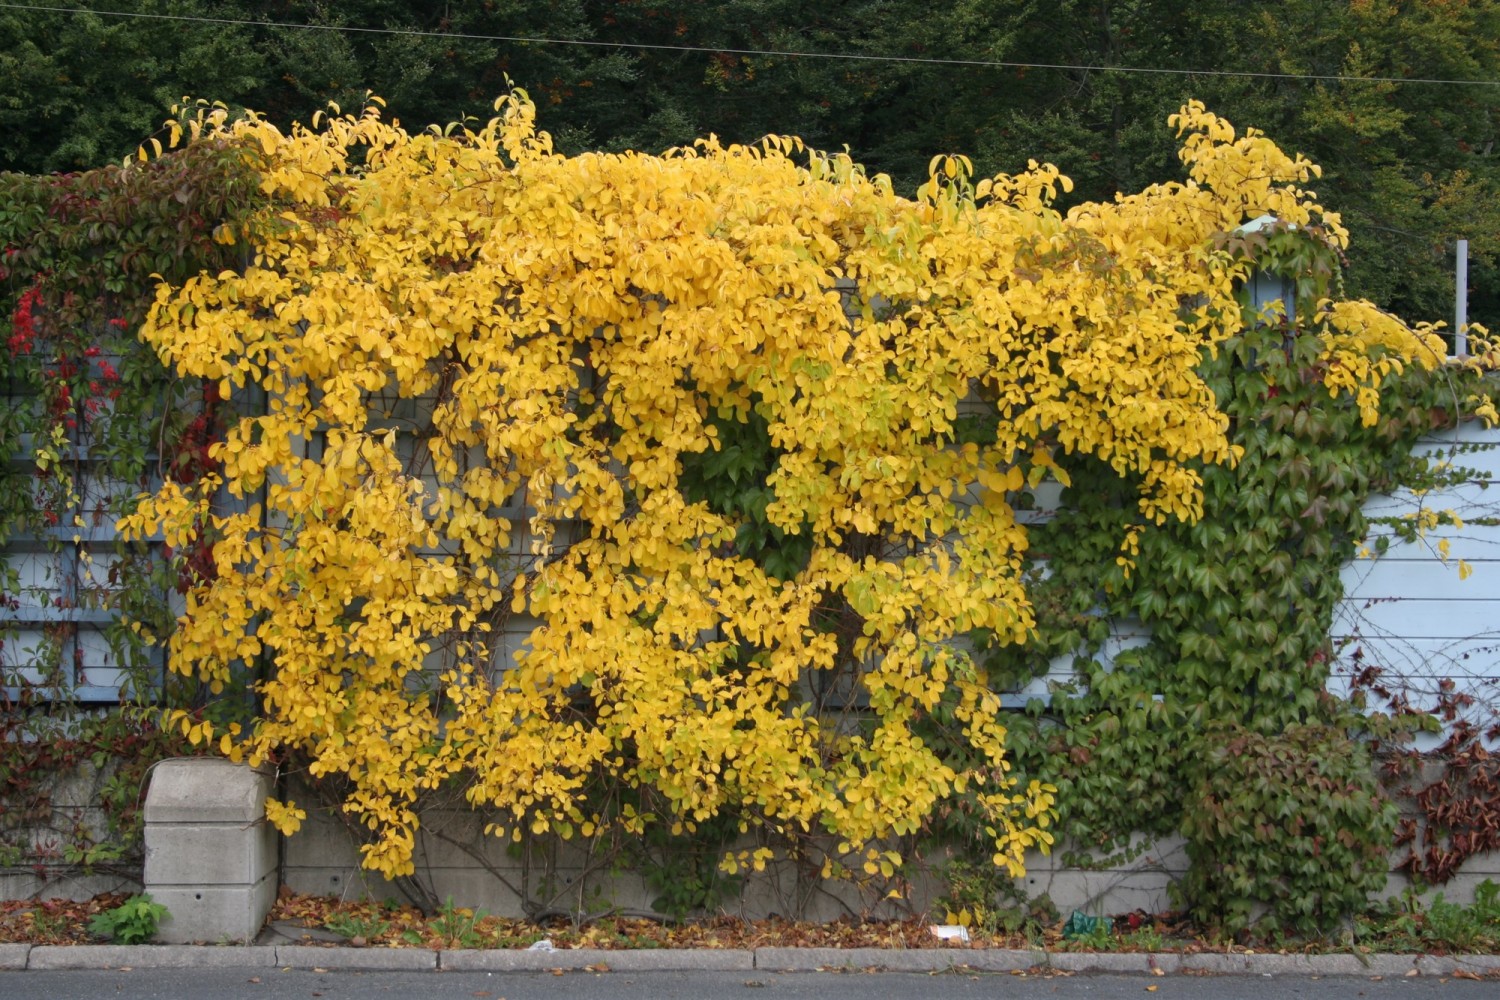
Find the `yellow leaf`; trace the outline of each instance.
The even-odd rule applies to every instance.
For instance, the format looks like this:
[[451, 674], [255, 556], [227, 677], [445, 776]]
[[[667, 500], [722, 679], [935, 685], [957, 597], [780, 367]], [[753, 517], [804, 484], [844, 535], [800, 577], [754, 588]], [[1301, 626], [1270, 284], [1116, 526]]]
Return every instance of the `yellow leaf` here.
[[290, 836], [298, 831], [307, 815], [305, 811], [291, 802], [283, 803], [273, 798], [267, 798], [264, 806], [267, 820], [284, 836]]

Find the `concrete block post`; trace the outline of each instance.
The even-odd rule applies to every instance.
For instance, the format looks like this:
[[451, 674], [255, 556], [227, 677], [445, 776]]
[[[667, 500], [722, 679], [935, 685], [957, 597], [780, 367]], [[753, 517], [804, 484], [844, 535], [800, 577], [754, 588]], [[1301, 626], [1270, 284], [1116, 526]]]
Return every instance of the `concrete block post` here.
[[166, 906], [170, 914], [161, 924], [156, 938], [163, 943], [216, 942], [251, 942], [259, 932], [277, 892], [277, 833], [265, 819], [264, 801], [272, 791], [272, 775], [221, 759], [198, 758], [163, 761], [153, 769], [145, 806], [145, 888], [155, 901]]

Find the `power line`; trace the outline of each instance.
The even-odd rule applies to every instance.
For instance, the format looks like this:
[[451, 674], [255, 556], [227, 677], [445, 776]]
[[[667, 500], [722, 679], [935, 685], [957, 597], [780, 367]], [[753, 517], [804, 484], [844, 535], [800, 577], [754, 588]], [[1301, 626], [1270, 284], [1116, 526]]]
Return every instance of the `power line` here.
[[1033, 62], [767, 49], [751, 49], [525, 36], [513, 36], [424, 30], [296, 23], [141, 12], [111, 11], [84, 8], [0, 2], [0, 9], [71, 14], [91, 14], [102, 17], [200, 23], [274, 29], [435, 38], [527, 44], [770, 57], [983, 68], [1059, 70], [1144, 75], [1217, 77], [1325, 82], [1500, 87], [1500, 80], [1476, 80], [1406, 77], [1375, 77], [1246, 71], [1112, 66]]

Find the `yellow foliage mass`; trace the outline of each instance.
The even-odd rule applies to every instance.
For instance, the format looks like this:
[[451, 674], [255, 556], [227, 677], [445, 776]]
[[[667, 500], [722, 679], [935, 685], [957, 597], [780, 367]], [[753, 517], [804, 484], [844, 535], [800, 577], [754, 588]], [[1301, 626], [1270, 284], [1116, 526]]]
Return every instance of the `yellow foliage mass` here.
[[[1211, 248], [1213, 237], [1263, 213], [1340, 230], [1301, 187], [1316, 169], [1190, 104], [1176, 119], [1190, 179], [1060, 213], [1051, 202], [1069, 183], [1048, 165], [972, 183], [968, 161], [943, 157], [911, 200], [845, 157], [806, 150], [793, 138], [732, 147], [710, 139], [664, 155], [556, 154], [521, 92], [482, 127], [409, 134], [370, 109], [290, 131], [210, 110], [189, 126], [197, 140], [236, 144], [257, 167], [272, 207], [253, 223], [248, 266], [160, 287], [144, 336], [181, 373], [218, 381], [224, 396], [263, 393], [263, 414], [242, 419], [216, 448], [225, 491], [248, 502], [244, 513], [209, 514], [217, 480], [147, 498], [125, 528], [180, 539], [210, 519], [218, 576], [190, 594], [171, 647], [174, 668], [224, 685], [234, 664], [264, 658], [263, 717], [230, 751], [257, 763], [292, 748], [350, 783], [346, 810], [377, 832], [364, 863], [390, 876], [409, 873], [419, 794], [456, 780], [498, 819], [494, 832], [636, 830], [653, 817], [601, 801], [599, 780], [653, 791], [667, 822], [690, 826], [729, 808], [771, 830], [824, 831], [853, 849], [917, 829], [945, 800], [971, 793], [994, 838], [995, 862], [1019, 873], [1025, 850], [1051, 843], [1052, 789], [1008, 778], [999, 701], [957, 639], [976, 628], [1022, 643], [1033, 621], [1020, 573], [1028, 536], [1010, 506], [1019, 491], [1053, 473], [1057, 451], [1086, 453], [1141, 481], [1141, 524], [1200, 515], [1201, 464], [1233, 462], [1226, 420], [1194, 367], [1243, 322], [1234, 287], [1247, 265]], [[805, 567], [783, 580], [736, 549], [737, 521], [683, 495], [684, 463], [721, 447], [717, 426], [762, 419], [775, 451], [768, 521], [812, 546]], [[864, 726], [821, 716], [811, 707], [814, 675], [850, 672], [871, 706]], [[912, 728], [942, 703], [986, 767], [944, 761]], [[1362, 304], [1335, 305], [1340, 330], [1411, 355], [1410, 337]], [[1381, 373], [1331, 359], [1330, 391], [1364, 394]], [[959, 441], [961, 414], [996, 413], [976, 440]], [[515, 656], [500, 655], [519, 621], [535, 623]], [[302, 811], [276, 802], [277, 825], [294, 828]]]

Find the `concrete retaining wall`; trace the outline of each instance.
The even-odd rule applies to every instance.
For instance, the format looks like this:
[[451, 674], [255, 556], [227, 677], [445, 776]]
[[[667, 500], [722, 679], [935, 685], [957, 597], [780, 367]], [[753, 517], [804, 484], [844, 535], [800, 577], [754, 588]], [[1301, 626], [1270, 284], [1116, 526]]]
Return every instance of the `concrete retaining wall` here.
[[[509, 853], [505, 841], [473, 839], [464, 846], [481, 851], [493, 870], [485, 870], [469, 853], [430, 833], [420, 835], [416, 877], [441, 900], [451, 897], [456, 904], [508, 916], [524, 916], [523, 898], [559, 909], [598, 912], [612, 908], [649, 910], [655, 893], [638, 874], [616, 871], [606, 864], [590, 869], [588, 856], [575, 845], [561, 845], [550, 874], [541, 858], [527, 860]], [[1093, 914], [1119, 914], [1133, 911], [1162, 912], [1175, 908], [1170, 888], [1184, 876], [1189, 865], [1182, 838], [1172, 837], [1156, 840], [1138, 839], [1124, 858], [1088, 870], [1062, 864], [1060, 851], [1050, 856], [1032, 853], [1018, 888], [1030, 899], [1046, 896], [1064, 915], [1076, 909]], [[774, 867], [771, 873], [748, 880], [742, 893], [729, 897], [719, 909], [752, 919], [776, 915], [832, 920], [849, 913], [893, 917], [909, 908], [920, 913], [937, 904], [943, 888], [933, 880], [915, 883], [910, 898], [899, 904], [883, 899], [883, 887], [865, 891], [835, 883], [814, 888], [798, 881], [788, 866]], [[402, 888], [359, 868], [357, 846], [348, 831], [325, 815], [313, 814], [300, 833], [286, 842], [283, 882], [294, 891], [357, 898], [403, 898]], [[1492, 853], [1471, 858], [1449, 883], [1425, 895], [1441, 892], [1449, 902], [1472, 903], [1475, 888], [1486, 878], [1500, 883], [1500, 854]], [[431, 817], [430, 827], [465, 829], [474, 817], [447, 813]], [[1403, 874], [1391, 872], [1384, 895], [1397, 896], [1412, 885]]]
[[[85, 758], [72, 767], [51, 774], [38, 793], [38, 800], [45, 803], [44, 817], [33, 819], [29, 826], [9, 827], [0, 836], [0, 855], [8, 860], [0, 869], [0, 899], [38, 898], [84, 900], [103, 893], [140, 891], [140, 852], [121, 851], [121, 856], [90, 865], [68, 861], [69, 848], [96, 845], [120, 848], [101, 804], [105, 787], [116, 771], [111, 761], [101, 768]], [[27, 808], [26, 802], [0, 802], [0, 812], [11, 808], [11, 817]]]

